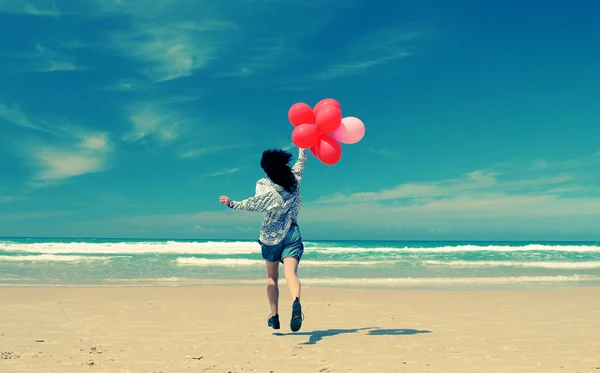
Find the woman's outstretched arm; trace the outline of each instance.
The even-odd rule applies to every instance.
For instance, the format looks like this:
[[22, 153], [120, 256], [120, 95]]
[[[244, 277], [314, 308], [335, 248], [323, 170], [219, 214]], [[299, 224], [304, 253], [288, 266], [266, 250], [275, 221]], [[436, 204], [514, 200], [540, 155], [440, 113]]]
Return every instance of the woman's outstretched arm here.
[[305, 149], [300, 148], [299, 151], [299, 155], [297, 160], [292, 169], [292, 171], [298, 180], [302, 179], [307, 156], [307, 150]]
[[256, 195], [241, 201], [232, 201], [229, 197], [223, 196], [220, 197], [220, 202], [225, 205], [233, 209], [254, 212], [264, 212], [281, 205], [281, 198], [278, 193], [269, 191], [264, 187], [262, 180], [258, 181], [256, 187]]

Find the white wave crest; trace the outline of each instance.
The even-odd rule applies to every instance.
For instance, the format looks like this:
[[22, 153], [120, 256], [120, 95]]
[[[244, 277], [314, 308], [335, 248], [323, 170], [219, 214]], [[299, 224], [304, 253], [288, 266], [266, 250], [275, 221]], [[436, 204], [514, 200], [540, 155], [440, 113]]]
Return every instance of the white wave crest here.
[[[600, 282], [600, 276], [572, 275], [568, 276], [524, 276], [502, 277], [442, 277], [412, 278], [408, 277], [398, 278], [302, 278], [302, 283], [308, 285], [345, 286], [358, 286], [381, 285], [397, 286], [459, 285], [498, 285], [540, 283], [549, 283]], [[166, 278], [109, 279], [107, 283], [123, 283], [133, 285], [153, 284], [190, 285], [212, 285], [216, 284], [231, 285], [261, 285], [265, 283], [265, 279], [247, 280], [219, 279], [209, 279], [176, 277]], [[284, 285], [288, 282], [282, 277], [279, 281]]]
[[257, 266], [264, 265], [264, 262], [259, 260], [241, 259], [217, 259], [195, 258], [177, 258], [176, 262], [178, 265], [187, 266], [214, 267], [227, 267], [250, 266]]
[[32, 262], [77, 262], [100, 261], [110, 261], [113, 257], [99, 256], [84, 256], [62, 255], [43, 254], [41, 255], [28, 255], [6, 256], [0, 256], [0, 261]]
[[537, 268], [554, 269], [593, 269], [600, 268], [600, 261], [586, 262], [539, 262], [507, 261], [444, 261], [428, 260], [421, 263], [429, 265], [445, 266], [465, 268], [499, 267]]
[[[198, 254], [226, 255], [239, 254], [252, 254], [261, 252], [258, 242], [245, 241], [239, 242], [185, 242], [169, 241], [167, 242], [137, 242], [103, 243], [78, 242], [64, 243], [0, 243], [0, 251], [9, 252], [18, 252], [48, 254]], [[567, 252], [600, 253], [600, 246], [586, 245], [552, 245], [532, 244], [524, 246], [474, 245], [446, 246], [424, 248], [404, 247], [378, 247], [374, 248], [354, 247], [324, 247], [306, 243], [306, 251], [309, 252], [334, 254], [339, 253], [445, 253], [468, 252], [518, 252], [522, 251], [543, 252], [555, 251], [560, 252]]]
[[166, 242], [137, 242], [103, 243], [73, 242], [69, 243], [38, 243], [24, 244], [22, 243], [0, 244], [0, 251], [11, 252], [21, 252], [51, 254], [220, 254], [224, 255], [231, 254], [244, 254], [260, 252], [260, 247], [258, 243], [248, 242], [181, 242], [170, 241]]
[[[212, 259], [188, 257], [182, 257], [176, 259], [177, 265], [188, 266], [215, 267], [260, 266], [264, 266], [265, 264], [264, 260], [236, 259]], [[364, 266], [373, 266], [391, 264], [396, 263], [392, 261], [324, 261], [302, 260], [301, 265], [305, 267], [337, 267]]]
[[310, 250], [315, 252], [344, 253], [364, 253], [366, 252], [373, 253], [377, 252], [384, 253], [405, 252], [410, 253], [444, 253], [467, 252], [508, 252], [531, 251], [546, 252], [550, 251], [571, 252], [600, 252], [600, 246], [582, 245], [579, 246], [569, 245], [562, 246], [558, 245], [549, 245], [532, 244], [524, 246], [500, 246], [490, 245], [486, 246], [472, 245], [446, 246], [427, 248], [413, 248], [409, 247], [399, 248], [388, 247], [388, 248], [334, 247], [325, 248], [321, 247]]
[[[574, 275], [570, 276], [525, 276], [503, 277], [470, 277], [452, 278], [448, 277], [440, 278], [346, 278], [302, 278], [303, 284], [334, 285], [432, 285], [447, 285], [478, 284], [483, 285], [506, 284], [531, 283], [548, 283], [569, 282], [600, 281], [600, 276], [589, 276]], [[263, 283], [259, 280], [250, 280], [243, 283]]]

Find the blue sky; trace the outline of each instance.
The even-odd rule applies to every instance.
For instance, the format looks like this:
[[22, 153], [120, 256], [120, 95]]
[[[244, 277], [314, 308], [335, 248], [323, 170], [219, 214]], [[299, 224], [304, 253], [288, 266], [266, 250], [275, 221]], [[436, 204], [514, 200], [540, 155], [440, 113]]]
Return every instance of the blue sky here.
[[253, 194], [256, 180], [261, 177], [260, 154], [266, 148], [291, 146], [291, 129], [286, 112], [295, 101], [313, 104], [328, 96], [340, 100], [344, 115], [360, 117], [368, 130], [361, 143], [344, 146], [341, 163], [328, 167], [309, 157], [303, 182], [304, 205], [299, 218], [305, 239], [496, 239], [600, 240], [600, 72], [599, 2], [595, 1], [441, 1], [402, 2], [345, 0], [287, 1], [110, 0], [68, 1], [0, 0], [0, 141], [0, 236], [160, 237], [171, 238], [256, 238], [261, 215], [226, 210], [217, 203], [221, 193], [240, 200]]

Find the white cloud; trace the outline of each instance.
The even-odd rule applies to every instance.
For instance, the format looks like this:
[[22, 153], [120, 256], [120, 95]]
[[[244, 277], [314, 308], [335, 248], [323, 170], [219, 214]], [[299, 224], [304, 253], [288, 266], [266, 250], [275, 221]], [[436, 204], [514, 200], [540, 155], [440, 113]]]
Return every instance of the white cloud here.
[[151, 28], [144, 27], [143, 32], [125, 37], [119, 36], [115, 43], [122, 52], [140, 61], [147, 63], [147, 67], [142, 71], [155, 81], [166, 81], [189, 76], [196, 70], [206, 67], [214, 57], [219, 47], [210, 33], [225, 30], [230, 26], [226, 24], [215, 22], [209, 22], [204, 24], [182, 23], [183, 24], [172, 23], [165, 26], [155, 26]]
[[553, 170], [553, 171], [560, 170], [570, 170], [595, 166], [600, 165], [600, 152], [593, 153], [594, 154], [577, 158], [573, 158], [565, 160], [553, 161], [538, 161], [537, 165], [539, 168], [541, 164], [538, 162], [543, 162], [543, 167], [540, 169]]
[[21, 14], [35, 16], [59, 16], [60, 14], [57, 9], [55, 0], [0, 0], [0, 13], [4, 12], [6, 13]]
[[102, 154], [95, 154], [94, 152], [82, 151], [78, 151], [72, 148], [47, 146], [45, 147], [37, 147], [30, 150], [30, 156], [33, 163], [39, 170], [35, 177], [35, 182], [39, 181], [43, 182], [60, 180], [91, 173], [102, 171], [105, 166], [105, 159]]
[[40, 68], [39, 72], [48, 72], [71, 71], [85, 70], [86, 68], [78, 65], [71, 59], [54, 51], [37, 44], [36, 49], [39, 54]]
[[155, 104], [145, 103], [131, 106], [129, 119], [133, 129], [123, 137], [124, 140], [134, 142], [152, 140], [161, 146], [167, 145], [178, 139], [185, 130], [188, 119], [174, 109], [168, 109]]
[[[33, 131], [24, 136], [22, 141], [17, 144], [16, 154], [26, 159], [35, 170], [32, 185], [37, 186], [42, 186], [76, 176], [103, 171], [107, 166], [107, 157], [112, 149], [108, 134], [101, 132], [90, 131], [82, 127], [68, 123], [50, 123], [46, 120], [41, 120], [24, 112], [17, 106], [9, 107], [5, 105], [0, 105], [0, 117], [11, 123]], [[42, 138], [33, 135], [37, 133], [44, 135]]]
[[250, 45], [245, 49], [244, 58], [235, 61], [236, 69], [230, 72], [223, 73], [221, 75], [233, 77], [244, 77], [251, 76], [259, 72], [279, 66], [286, 61], [291, 61], [303, 55], [295, 46], [293, 40], [310, 31], [304, 28], [292, 33], [288, 38], [279, 37], [271, 37], [262, 39], [254, 38], [245, 42]]
[[583, 169], [593, 167], [600, 165], [600, 151], [593, 154], [566, 159], [555, 160], [543, 159], [539, 159], [532, 161], [523, 161], [501, 162], [497, 163], [496, 166], [501, 169], [520, 170], [527, 172], [538, 172], [543, 171], [547, 172], [568, 171], [572, 171], [578, 169]]
[[34, 47], [34, 51], [29, 52], [22, 54], [8, 55], [7, 58], [16, 60], [18, 64], [13, 69], [17, 71], [31, 73], [74, 72], [72, 71], [88, 70], [88, 68], [77, 63], [74, 58], [66, 54], [53, 49], [50, 49], [38, 43]]
[[282, 150], [287, 151], [289, 151], [297, 147], [292, 143], [290, 143], [288, 144], [283, 147], [282, 146]]
[[219, 176], [224, 176], [239, 172], [242, 169], [239, 167], [235, 167], [233, 168], [229, 168], [220, 170], [209, 174], [208, 176], [214, 176], [212, 177]]
[[26, 213], [4, 214], [0, 214], [0, 221], [28, 220], [44, 219], [67, 215], [67, 212], [43, 212], [41, 213]]
[[[407, 182], [393, 188], [360, 192], [351, 194], [339, 194], [305, 202], [300, 215], [301, 224], [312, 232], [333, 232], [339, 236], [345, 232], [426, 232], [440, 234], [450, 234], [454, 232], [474, 234], [481, 230], [498, 234], [505, 232], [578, 232], [585, 228], [589, 231], [600, 224], [600, 188], [582, 186], [571, 175], [531, 174], [524, 178], [487, 171], [479, 170], [467, 173], [458, 178], [429, 182]], [[258, 225], [262, 215], [224, 210], [165, 216], [128, 217], [130, 225], [152, 226], [165, 223], [180, 226], [199, 225], [206, 228], [216, 228], [226, 225]]]
[[123, 55], [143, 64], [140, 71], [154, 82], [167, 81], [192, 75], [195, 71], [204, 68], [215, 58], [222, 46], [221, 42], [236, 25], [227, 21], [219, 21], [213, 9], [208, 3], [186, 0], [175, 0], [171, 1], [139, 1], [97, 2], [104, 14], [124, 15], [129, 18], [128, 28], [111, 33], [111, 47]]
[[16, 201], [20, 199], [22, 198], [16, 196], [10, 195], [4, 195], [0, 194], [0, 204], [8, 203]]
[[54, 133], [54, 131], [48, 128], [46, 128], [40, 123], [34, 123], [30, 117], [25, 113], [21, 109], [18, 105], [8, 106], [0, 103], [0, 118], [4, 119], [6, 122], [28, 129], [30, 129], [48, 133]]
[[195, 101], [200, 99], [204, 94], [204, 92], [196, 89], [197, 90], [190, 90], [190, 91], [171, 96], [166, 96], [160, 99], [159, 101], [165, 104], [181, 104]]
[[123, 135], [122, 140], [146, 145], [151, 150], [160, 149], [170, 146], [179, 159], [196, 159], [207, 155], [255, 145], [249, 143], [207, 146], [211, 139], [219, 136], [223, 131], [217, 126], [207, 126], [202, 123], [202, 118], [197, 115], [193, 118], [177, 108], [176, 104], [195, 99], [192, 91], [190, 94], [184, 94], [176, 96], [167, 96], [162, 99], [134, 104], [128, 110], [129, 121], [132, 129]]
[[116, 82], [100, 88], [101, 89], [111, 91], [121, 91], [125, 92], [148, 89], [148, 85], [145, 84], [135, 79], [121, 79]]
[[34, 141], [23, 145], [22, 153], [36, 171], [32, 181], [32, 186], [45, 186], [63, 180], [78, 176], [105, 171], [108, 167], [108, 156], [112, 150], [108, 134], [104, 133], [79, 131], [74, 133], [70, 138], [63, 137], [54, 142], [44, 142]]
[[[326, 21], [342, 10], [352, 6], [356, 1], [319, 0], [315, 2], [292, 0], [284, 2], [266, 0], [254, 1], [244, 1], [226, 0], [215, 2], [191, 0], [171, 0], [167, 1], [151, 0], [108, 1], [95, 0], [96, 9], [89, 14], [104, 16], [115, 16], [127, 22], [120, 22], [120, 30], [108, 30], [109, 40], [105, 46], [142, 65], [136, 71], [143, 73], [150, 82], [163, 82], [191, 76], [204, 69], [213, 69], [217, 76], [245, 77], [266, 70], [281, 68], [286, 61], [297, 62], [298, 57], [306, 57], [306, 53], [300, 53], [296, 47], [297, 42], [329, 25]], [[265, 33], [262, 25], [280, 21], [281, 11], [291, 15], [275, 34]]]
[[109, 146], [109, 142], [107, 134], [103, 133], [91, 133], [82, 135], [82, 141], [79, 145], [80, 148], [85, 150], [92, 151], [104, 151], [108, 150]]
[[188, 148], [182, 151], [179, 155], [180, 158], [185, 159], [193, 159], [202, 157], [211, 154], [222, 152], [229, 150], [256, 145], [254, 144], [231, 144], [233, 145], [212, 146], [192, 148]]
[[365, 36], [351, 44], [351, 48], [344, 53], [340, 54], [342, 60], [313, 75], [314, 80], [326, 81], [338, 78], [364, 73], [373, 68], [381, 65], [398, 61], [411, 56], [413, 52], [409, 51], [409, 43], [425, 36], [425, 32], [415, 31], [408, 31], [400, 29], [380, 29]]
[[374, 154], [382, 157], [391, 158], [401, 158], [402, 154], [399, 152], [395, 150], [382, 148], [370, 148], [369, 151], [370, 152]]
[[462, 178], [426, 183], [405, 183], [392, 188], [374, 192], [360, 192], [347, 195], [341, 194], [320, 198], [316, 203], [343, 203], [372, 202], [402, 199], [409, 199], [442, 197], [459, 193], [466, 193], [475, 190], [489, 187], [497, 184], [496, 174], [483, 171], [475, 171], [465, 174]]

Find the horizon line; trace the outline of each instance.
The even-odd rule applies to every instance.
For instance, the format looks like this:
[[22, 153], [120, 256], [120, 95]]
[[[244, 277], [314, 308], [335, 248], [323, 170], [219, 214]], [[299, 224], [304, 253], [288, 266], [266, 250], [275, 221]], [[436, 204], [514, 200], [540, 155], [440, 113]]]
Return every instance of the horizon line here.
[[[435, 242], [458, 243], [462, 242], [473, 243], [562, 243], [590, 243], [599, 244], [600, 240], [458, 240], [454, 239], [452, 240], [431, 239], [419, 240], [411, 239], [413, 240], [391, 239], [385, 240], [363, 239], [350, 240], [346, 239], [326, 239], [318, 240], [304, 240], [304, 242], [408, 242], [412, 243], [417, 242]], [[69, 237], [57, 236], [53, 237], [33, 236], [0, 236], [0, 240], [9, 239], [16, 239], [23, 240], [28, 239], [32, 240], [39, 239], [46, 239], [65, 240], [69, 239], [92, 240], [112, 240], [147, 241], [223, 241], [248, 242], [257, 241], [257, 238], [240, 238], [236, 239], [214, 238], [148, 238], [138, 237], [134, 238], [114, 237]]]

